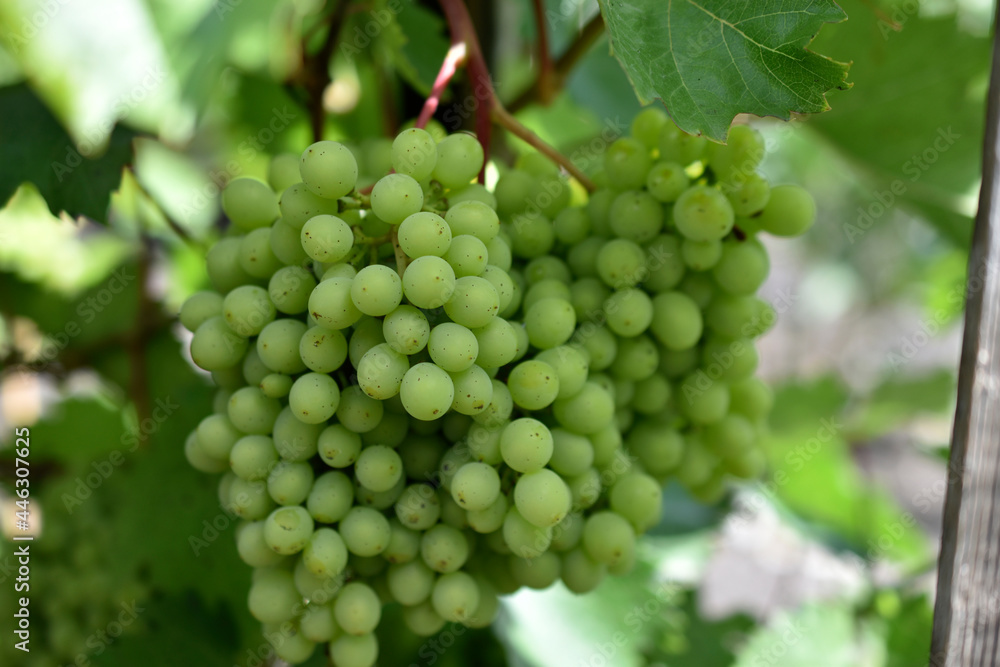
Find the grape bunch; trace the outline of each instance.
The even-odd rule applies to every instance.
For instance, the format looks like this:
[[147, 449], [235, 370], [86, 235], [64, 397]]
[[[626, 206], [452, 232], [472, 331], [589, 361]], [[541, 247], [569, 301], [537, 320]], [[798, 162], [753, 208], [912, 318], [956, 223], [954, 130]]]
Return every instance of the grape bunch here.
[[755, 295], [770, 267], [759, 232], [789, 237], [809, 228], [815, 213], [811, 197], [797, 186], [771, 186], [755, 171], [764, 152], [761, 136], [749, 127], [733, 127], [727, 147], [681, 133], [659, 110], [647, 109], [634, 118], [631, 134], [610, 144], [589, 197], [539, 154], [529, 154], [500, 176], [492, 192], [475, 181], [486, 159], [475, 136], [410, 127], [378, 152], [390, 163], [370, 189], [359, 187], [359, 158], [349, 145], [320, 140], [300, 155], [275, 157], [267, 183], [250, 178], [233, 179], [221, 196], [230, 229], [206, 256], [213, 290], [196, 293], [181, 307], [180, 320], [192, 333], [190, 356], [220, 387], [214, 410], [185, 441], [186, 458], [200, 471], [223, 474], [218, 488], [224, 505], [243, 520], [237, 531], [238, 554], [254, 569], [247, 604], [280, 658], [302, 663], [323, 643], [337, 667], [368, 667], [378, 659], [377, 627], [384, 604], [399, 603], [410, 631], [431, 636], [449, 622], [484, 628], [498, 612], [498, 597], [525, 586], [542, 590], [559, 580], [575, 594], [593, 590], [607, 574], [627, 573], [635, 561], [637, 538], [661, 519], [663, 485], [674, 478], [706, 502], [720, 497], [729, 476], [754, 477], [764, 464], [757, 444], [773, 399], [767, 386], [753, 376], [758, 360], [753, 341], [774, 322], [774, 310]]

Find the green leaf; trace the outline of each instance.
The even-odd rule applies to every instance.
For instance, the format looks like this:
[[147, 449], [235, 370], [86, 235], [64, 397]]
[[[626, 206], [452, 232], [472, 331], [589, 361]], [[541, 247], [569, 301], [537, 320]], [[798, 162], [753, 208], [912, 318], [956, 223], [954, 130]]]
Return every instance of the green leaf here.
[[[931, 634], [933, 622], [933, 604], [926, 594], [906, 598], [901, 601], [895, 615], [888, 623], [888, 634], [886, 638], [887, 660], [886, 667], [908, 667], [925, 664], [927, 659], [927, 641]], [[923, 641], [914, 641], [920, 637]]]
[[659, 627], [654, 643], [645, 653], [649, 664], [661, 664], [673, 667], [731, 667], [735, 659], [731, 647], [757, 624], [751, 617], [741, 614], [718, 620], [706, 619], [699, 613], [696, 594], [692, 592], [684, 597], [682, 606], [663, 614], [657, 621]]
[[750, 3], [715, 0], [603, 0], [601, 6], [614, 51], [643, 103], [660, 98], [679, 127], [690, 134], [704, 134], [717, 141], [724, 141], [733, 118], [740, 112], [789, 119], [791, 113], [816, 113], [830, 109], [824, 94], [833, 89], [845, 89], [848, 66], [806, 49], [824, 23], [844, 21], [847, 15], [831, 0], [762, 0]]
[[901, 376], [897, 373], [889, 376], [877, 387], [850, 420], [850, 431], [855, 438], [874, 438], [890, 432], [926, 414], [944, 414], [953, 404], [956, 378], [953, 369], [941, 369], [918, 377]]
[[774, 667], [796, 667], [821, 664], [825, 667], [855, 667], [860, 664], [869, 664], [859, 659], [860, 646], [855, 633], [855, 622], [853, 609], [844, 603], [805, 607], [793, 614], [783, 615], [767, 626], [762, 626], [754, 633], [741, 651], [733, 667], [753, 667], [764, 664]]
[[990, 38], [964, 32], [955, 16], [927, 17], [907, 11], [900, 32], [891, 31], [864, 0], [843, 0], [843, 4], [853, 20], [825, 29], [814, 44], [835, 56], [855, 59], [850, 72], [857, 89], [850, 95], [833, 96], [834, 109], [808, 123], [860, 168], [868, 201], [844, 221], [863, 229], [889, 220], [883, 211], [901, 203], [922, 214], [948, 239], [963, 248], [968, 246], [972, 230], [973, 193], [979, 178], [986, 84], [990, 65]]
[[401, 77], [423, 95], [428, 95], [450, 45], [445, 35], [445, 23], [439, 15], [421, 6], [412, 0], [398, 0], [394, 2], [379, 0], [372, 14], [362, 13], [350, 32], [346, 33], [342, 39], [341, 53], [348, 54], [352, 46], [356, 49], [367, 23], [371, 22], [373, 15], [392, 16], [391, 20], [379, 34], [379, 42], [386, 51]]
[[6, 201], [23, 182], [30, 181], [36, 185], [54, 214], [65, 211], [74, 217], [82, 215], [101, 221], [106, 219], [111, 192], [119, 184], [123, 167], [132, 162], [132, 131], [119, 127], [115, 128], [105, 152], [99, 157], [84, 157], [64, 129], [48, 109], [28, 87], [24, 84], [0, 89], [0, 126], [9, 129], [4, 138], [4, 160], [0, 162], [0, 200]]
[[70, 398], [57, 405], [52, 413], [32, 427], [32, 438], [39, 446], [32, 450], [39, 460], [52, 460], [74, 468], [85, 468], [85, 473], [92, 473], [91, 464], [104, 461], [111, 452], [121, 448], [126, 433], [121, 413], [121, 407], [99, 398]]

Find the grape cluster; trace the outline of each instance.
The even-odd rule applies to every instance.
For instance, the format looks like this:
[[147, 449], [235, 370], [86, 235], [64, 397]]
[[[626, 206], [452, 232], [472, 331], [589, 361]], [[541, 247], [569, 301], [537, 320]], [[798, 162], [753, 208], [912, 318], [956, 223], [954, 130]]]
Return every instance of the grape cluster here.
[[764, 465], [756, 444], [772, 399], [767, 387], [753, 376], [758, 361], [753, 342], [773, 322], [773, 310], [754, 295], [768, 273], [768, 256], [755, 234], [797, 235], [813, 222], [813, 201], [797, 186], [771, 186], [755, 172], [764, 150], [761, 137], [748, 127], [734, 127], [727, 147], [681, 133], [661, 112], [649, 109], [636, 116], [631, 134], [607, 148], [597, 191], [585, 198], [541, 155], [527, 155], [489, 190], [473, 182], [484, 166], [484, 152], [474, 136], [406, 128], [387, 147], [392, 171], [360, 191], [358, 159], [350, 147], [327, 140], [311, 145], [297, 160], [274, 158], [268, 184], [246, 177], [230, 182], [221, 199], [231, 229], [207, 254], [212, 291], [195, 293], [182, 307], [180, 322], [193, 333], [191, 358], [221, 386], [215, 408], [184, 444], [189, 462], [201, 471], [219, 473], [222, 502], [244, 520], [237, 532], [239, 554], [255, 570], [247, 604], [281, 659], [303, 662], [324, 642], [337, 667], [367, 667], [378, 659], [375, 635], [383, 604], [400, 603], [409, 629], [430, 636], [449, 622], [486, 627], [498, 612], [498, 595], [562, 582], [576, 594], [591, 590], [607, 575], [628, 572], [636, 556], [636, 537], [660, 521], [663, 484], [675, 477], [700, 499], [718, 498], [728, 475], [753, 477]]

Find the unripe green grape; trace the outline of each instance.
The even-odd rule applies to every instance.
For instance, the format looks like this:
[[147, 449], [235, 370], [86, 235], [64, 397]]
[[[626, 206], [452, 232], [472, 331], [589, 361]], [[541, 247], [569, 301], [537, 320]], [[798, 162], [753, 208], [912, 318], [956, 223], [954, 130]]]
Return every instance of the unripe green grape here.
[[651, 292], [661, 292], [671, 290], [681, 281], [685, 274], [686, 268], [681, 255], [681, 239], [671, 234], [662, 234], [651, 241], [646, 247], [646, 268], [648, 272], [644, 282], [645, 288]]
[[356, 433], [364, 433], [375, 428], [381, 420], [384, 413], [384, 407], [381, 402], [368, 396], [356, 385], [351, 385], [342, 390], [340, 402], [336, 411], [336, 418], [343, 426]]
[[718, 263], [722, 255], [723, 245], [719, 240], [699, 241], [693, 241], [685, 238], [681, 246], [681, 254], [685, 264], [695, 271], [703, 271], [710, 269]]
[[733, 295], [745, 295], [754, 294], [764, 282], [770, 269], [770, 263], [765, 249], [757, 243], [749, 241], [742, 242], [728, 242], [723, 244], [720, 257], [713, 269], [712, 274], [715, 281], [723, 291]]
[[272, 439], [268, 436], [262, 435], [247, 435], [238, 439], [233, 446], [229, 454], [230, 465], [234, 473], [241, 478], [247, 480], [261, 480], [267, 478], [269, 470], [278, 462], [279, 458]]
[[734, 412], [753, 420], [766, 416], [772, 408], [774, 400], [773, 390], [759, 378], [750, 377], [730, 385], [730, 409]]
[[185, 441], [184, 450], [185, 456], [189, 464], [198, 471], [208, 473], [215, 473], [224, 472], [228, 466], [225, 459], [213, 458], [204, 452], [195, 432], [191, 432]]
[[441, 418], [449, 409], [454, 399], [454, 384], [447, 372], [435, 365], [426, 362], [414, 365], [406, 373], [400, 386], [400, 397], [407, 412], [413, 417], [427, 421]]
[[357, 322], [363, 314], [354, 304], [351, 297], [352, 280], [344, 278], [330, 278], [319, 283], [310, 296], [309, 301], [309, 312], [320, 326], [335, 330], [347, 328]]
[[493, 386], [492, 398], [489, 404], [482, 412], [473, 416], [475, 422], [488, 427], [499, 427], [509, 419], [513, 409], [513, 401], [507, 385], [494, 378], [490, 381]]
[[674, 474], [679, 482], [690, 490], [706, 485], [710, 482], [719, 465], [719, 458], [707, 449], [699, 437], [692, 433], [685, 438], [686, 441], [684, 455], [680, 464]]
[[301, 176], [299, 168], [300, 156], [292, 153], [280, 153], [272, 156], [268, 164], [267, 181], [274, 192], [279, 193], [291, 185], [301, 181]]
[[278, 206], [275, 194], [268, 185], [256, 179], [247, 177], [235, 178], [228, 183], [222, 191], [221, 202], [223, 211], [236, 227], [245, 231], [268, 226], [278, 217]]
[[212, 317], [222, 315], [223, 307], [223, 296], [213, 291], [206, 290], [194, 293], [186, 299], [180, 310], [179, 319], [182, 325], [190, 332], [195, 332], [199, 326]]
[[297, 505], [301, 503], [307, 498], [313, 484], [314, 476], [311, 465], [306, 462], [279, 461], [271, 470], [267, 478], [268, 493], [277, 504], [282, 506]]
[[512, 369], [508, 377], [507, 385], [514, 403], [520, 407], [529, 410], [539, 410], [555, 402], [559, 392], [559, 377], [553, 368], [545, 362], [537, 360], [529, 360], [519, 364]]
[[[357, 269], [350, 264], [342, 262], [329, 265], [322, 273], [320, 281], [327, 280], [331, 278], [342, 278], [353, 279], [357, 274]], [[321, 263], [313, 263], [319, 265], [317, 273], [321, 270], [323, 266], [328, 266]]]
[[299, 630], [303, 637], [313, 642], [327, 642], [342, 634], [334, 619], [331, 605], [309, 602], [299, 620]]
[[[407, 432], [408, 436], [398, 448], [403, 463], [406, 476], [412, 479], [426, 479], [437, 471], [438, 465], [446, 447], [445, 442], [436, 435], [422, 436]], [[425, 422], [415, 422], [421, 424]]]
[[671, 122], [667, 122], [662, 128], [659, 140], [660, 159], [672, 161], [685, 166], [703, 158], [707, 147], [707, 140], [702, 136], [694, 136], [684, 132]]
[[271, 432], [281, 407], [280, 403], [276, 400], [265, 396], [258, 387], [244, 387], [234, 392], [229, 401], [227, 409], [228, 416], [234, 426], [240, 431], [250, 434], [267, 434]]
[[199, 424], [196, 431], [201, 449], [209, 456], [215, 459], [227, 460], [233, 447], [242, 434], [226, 414], [213, 414], [204, 418]]
[[523, 558], [536, 558], [546, 551], [551, 543], [552, 537], [552, 527], [540, 528], [531, 523], [519, 513], [516, 507], [511, 506], [508, 511], [502, 527], [502, 537], [508, 549], [516, 556]]
[[287, 266], [278, 270], [271, 276], [268, 286], [268, 296], [279, 312], [290, 314], [298, 314], [304, 312], [307, 308], [309, 296], [317, 283], [311, 272], [299, 266]]
[[450, 374], [454, 388], [454, 398], [451, 406], [454, 411], [462, 415], [474, 416], [483, 412], [492, 401], [493, 393], [493, 386], [491, 378], [484, 369], [476, 364], [462, 371]]
[[571, 431], [585, 435], [595, 433], [606, 427], [611, 421], [614, 415], [614, 403], [611, 395], [594, 382], [588, 381], [578, 393], [571, 397], [557, 400], [553, 406], [553, 413], [562, 426]]
[[415, 259], [409, 264], [404, 272], [402, 281], [404, 295], [416, 307], [429, 309], [441, 307], [451, 298], [456, 288], [456, 279], [454, 270], [444, 259], [434, 256], [423, 256]]
[[596, 256], [596, 267], [597, 275], [609, 286], [616, 289], [633, 286], [643, 281], [648, 272], [646, 268], [646, 253], [640, 246], [631, 240], [623, 239], [614, 239], [603, 245]]
[[300, 337], [299, 350], [301, 361], [309, 370], [319, 373], [329, 373], [339, 369], [346, 359], [348, 351], [347, 341], [340, 331], [329, 329], [319, 326], [309, 329]]
[[497, 292], [499, 310], [502, 314], [509, 307], [515, 295], [515, 285], [511, 277], [503, 270], [495, 266], [490, 265], [486, 265], [481, 272], [481, 276], [491, 283]]
[[381, 265], [370, 265], [360, 270], [352, 282], [351, 289], [351, 298], [355, 305], [362, 313], [372, 316], [384, 316], [399, 306], [402, 298], [402, 283], [397, 273], [388, 267]]
[[551, 552], [546, 552], [535, 558], [527, 559], [514, 556], [509, 556], [510, 571], [519, 585], [538, 590], [545, 590], [559, 579], [561, 564], [559, 556]]
[[363, 356], [371, 349], [385, 342], [380, 321], [370, 316], [364, 316], [354, 325], [354, 329], [350, 337], [348, 348], [349, 358], [352, 366], [358, 367]]
[[565, 208], [553, 219], [553, 230], [556, 237], [561, 243], [572, 245], [580, 242], [587, 238], [590, 233], [590, 220], [585, 209], [581, 207]]
[[611, 370], [614, 377], [617, 381], [641, 381], [653, 375], [657, 370], [659, 363], [659, 353], [656, 344], [646, 335], [639, 336], [620, 340], [615, 363]]
[[703, 330], [703, 324], [701, 312], [696, 303], [680, 292], [669, 292], [656, 295], [653, 300], [653, 316], [650, 330], [660, 343], [670, 350], [683, 350], [694, 346], [700, 338]]
[[611, 509], [628, 520], [639, 534], [644, 532], [659, 522], [662, 512], [662, 492], [660, 484], [652, 477], [643, 473], [633, 472], [621, 476], [612, 487], [609, 496]]
[[370, 200], [373, 213], [380, 219], [391, 225], [398, 225], [407, 217], [420, 211], [423, 206], [424, 198], [423, 191], [418, 182], [411, 177], [401, 173], [396, 173], [382, 177], [375, 185], [372, 191]]
[[315, 531], [304, 548], [302, 558], [306, 568], [317, 577], [326, 578], [334, 578], [341, 574], [347, 565], [348, 557], [348, 551], [342, 538], [338, 532], [332, 528], [322, 527]]
[[495, 194], [498, 206], [497, 210], [501, 217], [508, 218], [516, 214], [522, 213], [528, 206], [534, 191], [535, 177], [530, 173], [517, 169], [511, 169], [499, 177], [495, 189]]
[[634, 454], [645, 469], [654, 476], [661, 477], [672, 471], [682, 460], [684, 448], [684, 440], [678, 432], [651, 421], [641, 421], [630, 431], [627, 441], [628, 450]]
[[605, 175], [612, 187], [618, 190], [628, 190], [641, 188], [645, 181], [650, 165], [649, 150], [646, 145], [635, 139], [626, 137], [615, 140], [608, 148], [604, 155], [603, 163]]
[[336, 412], [340, 402], [340, 389], [335, 380], [327, 374], [315, 373], [308, 373], [301, 376], [293, 383], [289, 396], [289, 406], [296, 417], [301, 421], [307, 424], [319, 424], [327, 421]]
[[472, 618], [480, 603], [480, 590], [474, 578], [465, 572], [451, 572], [438, 578], [434, 585], [431, 596], [432, 607], [444, 620], [460, 623]]
[[753, 216], [762, 211], [770, 200], [771, 192], [770, 185], [766, 179], [755, 173], [749, 173], [738, 180], [736, 184], [724, 187], [724, 191], [732, 206], [736, 216], [743, 219]]
[[656, 415], [667, 409], [672, 393], [669, 382], [663, 375], [656, 374], [635, 383], [635, 394], [630, 407], [637, 412], [646, 415]]
[[280, 623], [291, 620], [295, 616], [295, 611], [301, 604], [301, 597], [295, 587], [291, 573], [286, 570], [277, 568], [263, 570], [255, 570], [261, 574], [255, 578], [250, 588], [248, 596], [248, 606], [251, 613], [258, 621], [269, 623]]
[[756, 440], [756, 431], [752, 423], [745, 416], [730, 413], [717, 422], [706, 427], [702, 434], [702, 438], [705, 445], [718, 456], [724, 459], [733, 459], [741, 457], [752, 448]]
[[591, 324], [585, 324], [579, 328], [574, 340], [574, 344], [580, 345], [590, 359], [590, 370], [596, 372], [601, 371], [611, 366], [617, 354], [618, 338], [604, 327]]
[[318, 452], [323, 461], [328, 465], [334, 468], [344, 468], [353, 464], [357, 459], [362, 447], [360, 435], [349, 430], [343, 424], [333, 424], [323, 429], [318, 438]]
[[337, 201], [323, 198], [311, 192], [304, 183], [297, 183], [290, 186], [283, 191], [279, 201], [279, 207], [283, 223], [300, 231], [309, 219], [322, 215], [335, 216], [339, 213], [339, 206]]
[[353, 247], [354, 241], [354, 232], [345, 220], [333, 215], [326, 214], [313, 216], [301, 227], [300, 238], [302, 246], [308, 256], [314, 260], [326, 263], [335, 263], [347, 257]]
[[298, 343], [306, 332], [306, 325], [300, 321], [286, 318], [276, 320], [265, 326], [261, 331], [256, 342], [256, 350], [261, 360], [271, 371], [290, 375], [300, 373], [305, 367], [299, 354]]
[[596, 319], [601, 315], [604, 301], [610, 296], [611, 291], [600, 279], [592, 277], [586, 277], [574, 281], [570, 286], [570, 300], [576, 313], [578, 321], [584, 321]]
[[729, 339], [714, 337], [705, 343], [702, 353], [702, 363], [707, 373], [710, 377], [728, 382], [733, 382], [745, 379], [752, 376], [757, 367], [759, 357], [752, 341], [748, 339]]
[[388, 547], [381, 555], [389, 563], [398, 564], [419, 561], [420, 542], [421, 536], [419, 532], [403, 526], [398, 518], [392, 517], [390, 521], [391, 535]]
[[353, 505], [354, 495], [353, 485], [350, 480], [345, 474], [338, 471], [329, 471], [316, 478], [306, 500], [306, 507], [315, 520], [321, 523], [335, 523], [344, 517]]
[[409, 362], [406, 356], [394, 350], [386, 342], [370, 348], [362, 357], [358, 367], [358, 384], [367, 395], [378, 400], [385, 400], [398, 394], [403, 379], [409, 367]]
[[471, 235], [457, 235], [452, 238], [450, 246], [443, 257], [452, 267], [458, 277], [467, 276], [479, 276], [487, 265], [488, 253], [485, 244], [479, 239]]
[[427, 347], [429, 353], [434, 363], [445, 371], [456, 373], [465, 370], [474, 364], [479, 353], [479, 342], [473, 331], [461, 325], [447, 322], [438, 325], [431, 330]]
[[562, 556], [561, 578], [565, 586], [574, 593], [581, 594], [588, 592], [596, 588], [606, 576], [607, 570], [605, 565], [594, 560], [589, 556], [582, 546], [569, 551]]
[[549, 254], [555, 242], [555, 234], [553, 230], [551, 221], [545, 216], [535, 210], [529, 209], [528, 211], [517, 215], [513, 218], [512, 223], [506, 228], [511, 240], [510, 245], [513, 255], [526, 259], [531, 259]]
[[450, 297], [444, 304], [444, 310], [453, 321], [469, 328], [478, 328], [486, 326], [499, 313], [499, 296], [497, 291], [489, 281], [477, 276], [465, 276], [457, 279], [454, 284], [454, 290]]
[[487, 205], [478, 201], [468, 201], [455, 203], [453, 198], [449, 197], [451, 207], [445, 215], [445, 219], [455, 237], [466, 235], [470, 235], [484, 243], [488, 243], [496, 237], [500, 230], [500, 220], [494, 209]]
[[437, 575], [420, 558], [406, 563], [391, 565], [388, 570], [386, 579], [389, 590], [395, 600], [404, 605], [409, 606], [420, 604], [429, 598]]
[[594, 466], [603, 469], [614, 460], [622, 446], [623, 440], [622, 434], [613, 425], [609, 424], [608, 426], [593, 433], [588, 436], [594, 448]]
[[625, 288], [615, 292], [604, 302], [604, 310], [607, 317], [607, 327], [618, 336], [625, 337], [631, 337], [640, 335], [649, 328], [654, 319], [655, 311], [653, 302], [645, 292], [636, 288]]
[[346, 634], [333, 640], [329, 646], [330, 654], [333, 664], [339, 667], [373, 667], [378, 659], [379, 652], [378, 641], [374, 634], [355, 636]]
[[497, 208], [497, 201], [495, 196], [482, 185], [478, 183], [472, 183], [456, 190], [449, 191], [448, 202], [453, 209], [458, 203], [474, 202], [483, 204], [495, 212]]
[[361, 556], [374, 556], [383, 552], [388, 546], [391, 535], [391, 530], [388, 520], [378, 511], [369, 507], [354, 506], [339, 523], [339, 531], [349, 551], [353, 554]]
[[254, 285], [243, 285], [228, 293], [223, 303], [223, 316], [228, 326], [236, 333], [244, 337], [251, 337], [259, 334], [263, 327], [273, 321], [276, 313], [274, 305], [269, 298], [267, 290]]
[[705, 241], [721, 239], [731, 231], [735, 219], [732, 206], [721, 191], [713, 187], [701, 185], [696, 185], [685, 191], [678, 199], [674, 206], [673, 217], [675, 225], [680, 233], [686, 238], [697, 241]]
[[450, 135], [437, 144], [437, 159], [433, 171], [433, 178], [447, 188], [455, 189], [466, 185], [475, 178], [482, 168], [484, 160], [483, 148], [475, 136], [464, 132]]
[[404, 219], [399, 225], [397, 235], [400, 246], [407, 256], [414, 258], [425, 256], [443, 256], [447, 252], [452, 241], [452, 231], [445, 219], [435, 213], [422, 211], [413, 214]]
[[403, 470], [402, 462], [399, 455], [392, 449], [383, 445], [375, 445], [362, 450], [355, 465], [355, 474], [358, 482], [373, 491], [382, 492], [390, 490], [400, 480]]
[[531, 259], [523, 270], [526, 282], [530, 286], [543, 281], [555, 280], [568, 285], [572, 282], [572, 274], [567, 264], [560, 258], [553, 256], [545, 256]]
[[529, 340], [534, 347], [544, 350], [557, 347], [568, 341], [574, 332], [576, 324], [576, 314], [571, 303], [567, 300], [559, 298], [545, 298], [536, 302], [526, 311], [525, 322], [525, 327]]
[[242, 237], [225, 237], [215, 243], [206, 255], [206, 262], [208, 274], [215, 291], [222, 293], [226, 293], [241, 285], [256, 282], [242, 267], [240, 261]]
[[[464, 465], [472, 460], [471, 454], [466, 447], [454, 446], [445, 452], [439, 463], [438, 474], [437, 475], [440, 487], [450, 492], [451, 482], [458, 470]], [[442, 498], [442, 507], [444, 507], [446, 501]]]
[[561, 428], [553, 428], [551, 432], [553, 440], [553, 452], [548, 464], [550, 468], [564, 477], [572, 477], [582, 474], [594, 463], [594, 452], [593, 445], [587, 437], [573, 433]]
[[227, 508], [242, 519], [255, 520], [264, 519], [273, 508], [274, 504], [267, 492], [266, 483], [262, 481], [249, 481], [236, 478], [230, 486]]
[[269, 241], [273, 254], [285, 265], [302, 265], [309, 257], [301, 245], [301, 230], [285, 223], [280, 219], [271, 226]]
[[737, 181], [748, 175], [753, 174], [763, 159], [765, 152], [765, 144], [763, 138], [758, 131], [746, 125], [735, 125], [730, 128], [726, 141], [726, 145], [713, 145], [709, 151], [709, 164], [720, 180], [731, 181]]
[[510, 271], [512, 263], [512, 253], [510, 247], [506, 239], [499, 236], [486, 243], [488, 254], [488, 264], [499, 268], [504, 271]]
[[754, 321], [758, 314], [758, 306], [755, 299], [750, 296], [733, 296], [722, 293], [717, 295], [708, 306], [704, 315], [705, 323], [709, 329], [722, 336], [730, 338], [747, 337], [753, 334]]
[[677, 401], [682, 412], [693, 422], [699, 424], [708, 424], [718, 421], [724, 417], [729, 408], [729, 389], [725, 383], [712, 380], [703, 372], [698, 372], [686, 378], [681, 384]]
[[517, 482], [514, 489], [514, 499], [516, 507], [523, 517], [534, 525], [543, 528], [554, 526], [568, 514], [571, 506], [571, 492], [560, 476], [551, 470], [544, 469], [524, 474]]
[[397, 517], [404, 526], [414, 530], [426, 530], [436, 524], [440, 516], [441, 507], [438, 497], [433, 488], [427, 484], [410, 484], [403, 492], [394, 507]]
[[498, 494], [495, 500], [487, 507], [481, 510], [469, 510], [467, 513], [467, 519], [470, 527], [475, 531], [482, 534], [491, 533], [501, 529], [508, 510], [509, 504], [507, 497], [502, 494]]
[[357, 504], [378, 510], [384, 510], [393, 506], [404, 490], [406, 485], [404, 478], [400, 477], [395, 485], [386, 491], [377, 492], [367, 488], [356, 482], [355, 494]]
[[608, 213], [610, 227], [616, 236], [642, 244], [649, 241], [658, 235], [663, 226], [663, 209], [661, 203], [651, 195], [640, 190], [630, 190], [617, 196], [611, 206]]
[[612, 566], [626, 559], [630, 558], [635, 548], [636, 535], [634, 529], [624, 517], [612, 511], [600, 511], [589, 516], [585, 523], [582, 541], [585, 550], [588, 556], [597, 562]]
[[335, 200], [348, 194], [354, 189], [358, 175], [358, 165], [350, 150], [342, 144], [331, 141], [319, 141], [307, 147], [301, 156], [299, 166], [300, 173], [303, 182], [310, 192], [322, 198]]
[[480, 511], [485, 510], [495, 503], [496, 499], [500, 494], [500, 478], [496, 470], [490, 465], [478, 462], [467, 462], [456, 472], [451, 484], [451, 493], [454, 500], [464, 509], [472, 511]]
[[302, 421], [294, 414], [291, 407], [287, 406], [282, 409], [274, 423], [273, 432], [273, 439], [275, 447], [279, 454], [284, 460], [295, 461], [306, 461], [313, 457], [317, 451], [319, 437], [323, 429], [323, 424], [309, 424]]
[[664, 111], [657, 106], [648, 106], [639, 111], [633, 119], [630, 128], [631, 136], [646, 145], [650, 150], [658, 147], [659, 139], [662, 129], [669, 121]]
[[248, 346], [246, 338], [238, 335], [227, 325], [224, 318], [220, 315], [208, 318], [197, 328], [191, 342], [190, 350], [193, 361], [201, 368], [211, 371], [219, 371], [234, 367], [242, 360]]
[[274, 510], [267, 518], [264, 523], [264, 537], [267, 544], [277, 553], [284, 555], [296, 554], [303, 549], [313, 533], [314, 523], [312, 518], [303, 506], [285, 506]]
[[536, 359], [546, 363], [554, 369], [559, 379], [559, 391], [556, 398], [566, 398], [578, 392], [586, 381], [589, 370], [589, 363], [586, 354], [579, 349], [568, 345], [563, 345], [542, 351], [536, 355]]
[[373, 589], [369, 586], [360, 582], [350, 582], [342, 588], [333, 606], [334, 615], [338, 625], [345, 632], [351, 635], [365, 635], [373, 631], [381, 618], [382, 603]]
[[249, 275], [255, 278], [265, 279], [269, 277], [282, 266], [282, 262], [276, 257], [271, 248], [270, 241], [271, 232], [270, 228], [260, 228], [252, 231], [242, 238], [240, 245], [239, 261], [242, 269]]
[[585, 469], [581, 474], [565, 479], [572, 498], [572, 510], [579, 511], [589, 508], [595, 504], [599, 498], [603, 489], [601, 473], [595, 467]]
[[435, 140], [426, 130], [417, 128], [409, 128], [399, 133], [392, 143], [391, 156], [393, 168], [396, 172], [410, 176], [418, 181], [424, 181], [431, 177], [437, 160], [437, 148]]
[[538, 420], [531, 418], [520, 418], [511, 422], [504, 427], [500, 439], [500, 451], [504, 462], [514, 470], [524, 473], [538, 471], [548, 464], [553, 452], [553, 437], [548, 427]]
[[469, 554], [469, 545], [462, 531], [446, 524], [438, 524], [423, 534], [421, 541], [421, 556], [424, 562], [434, 571], [445, 574], [457, 571], [467, 561]]
[[266, 543], [263, 536], [264, 521], [253, 521], [244, 525], [237, 535], [237, 550], [241, 559], [253, 568], [274, 566], [283, 560], [283, 556], [274, 552]]
[[535, 283], [528, 288], [523, 300], [522, 309], [526, 311], [532, 308], [534, 304], [543, 299], [554, 298], [569, 300], [572, 296], [568, 285], [564, 281], [553, 279], [545, 279]]
[[668, 203], [675, 202], [689, 186], [689, 181], [683, 167], [675, 162], [662, 161], [655, 164], [650, 170], [647, 176], [646, 183], [648, 193], [658, 201]]
[[597, 265], [597, 259], [601, 251], [608, 242], [608, 239], [602, 236], [592, 236], [572, 246], [569, 250], [566, 257], [568, 263], [575, 276], [579, 278], [599, 276]]

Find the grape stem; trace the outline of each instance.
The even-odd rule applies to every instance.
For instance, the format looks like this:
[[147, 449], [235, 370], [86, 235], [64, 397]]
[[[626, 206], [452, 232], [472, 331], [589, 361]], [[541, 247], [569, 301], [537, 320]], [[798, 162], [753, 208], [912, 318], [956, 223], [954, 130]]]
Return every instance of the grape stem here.
[[431, 93], [426, 100], [414, 126], [423, 130], [439, 106], [440, 99], [458, 68], [466, 56], [466, 44], [462, 43], [453, 43], [449, 49], [434, 82]]
[[553, 83], [554, 75], [554, 68], [549, 47], [548, 25], [545, 16], [544, 0], [533, 0], [532, 4], [537, 34], [537, 55], [539, 66], [539, 72], [536, 84], [539, 90], [539, 97], [543, 104], [549, 104], [554, 96], [555, 90]]
[[[529, 144], [557, 164], [563, 167], [589, 191], [595, 191], [596, 185], [566, 157], [526, 127], [504, 108], [495, 93], [473, 24], [463, 0], [439, 0], [452, 34], [452, 45], [465, 44], [467, 57], [466, 64], [478, 103], [476, 107], [476, 132], [485, 154], [489, 155], [491, 126], [494, 122]], [[479, 177], [480, 182], [484, 182], [485, 163]]]
[[603, 33], [604, 25], [601, 13], [597, 12], [584, 26], [564, 52], [555, 61], [551, 68], [551, 72], [547, 74], [544, 69], [540, 70], [539, 75], [535, 82], [508, 105], [508, 108], [513, 114], [534, 102], [538, 102], [544, 105], [550, 104], [565, 84], [573, 69]]
[[409, 259], [401, 247], [398, 238], [398, 225], [393, 225], [391, 233], [391, 239], [397, 266], [397, 271], [402, 279], [405, 270], [409, 263]]

